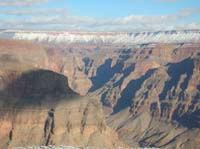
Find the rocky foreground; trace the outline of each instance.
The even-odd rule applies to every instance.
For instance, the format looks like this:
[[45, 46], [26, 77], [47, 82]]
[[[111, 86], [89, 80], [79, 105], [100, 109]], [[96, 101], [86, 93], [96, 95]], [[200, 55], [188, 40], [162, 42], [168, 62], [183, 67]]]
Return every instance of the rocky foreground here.
[[[35, 146], [31, 147], [27, 147], [23, 148], [25, 147], [18, 147], [13, 149], [108, 149], [104, 147], [99, 147], [95, 146], [91, 147], [93, 146], [89, 147], [81, 147], [67, 146]], [[157, 149], [153, 147], [151, 148], [138, 148], [141, 149]], [[126, 148], [120, 147], [115, 147], [115, 149], [124, 149]], [[134, 148], [127, 148], [130, 149], [136, 149]]]
[[[23, 148], [25, 147], [18, 147], [13, 149], [108, 149], [104, 147], [99, 147], [95, 146], [91, 147], [93, 146], [89, 147], [81, 147], [67, 146], [35, 146], [31, 147], [27, 147]], [[115, 147], [115, 149], [123, 149], [123, 147]], [[154, 149], [156, 148], [152, 148], [150, 149]]]
[[32, 147], [27, 147], [23, 148], [25, 147], [18, 147], [13, 149], [26, 149], [24, 148], [29, 149], [81, 149], [79, 147], [67, 146], [34, 146]]

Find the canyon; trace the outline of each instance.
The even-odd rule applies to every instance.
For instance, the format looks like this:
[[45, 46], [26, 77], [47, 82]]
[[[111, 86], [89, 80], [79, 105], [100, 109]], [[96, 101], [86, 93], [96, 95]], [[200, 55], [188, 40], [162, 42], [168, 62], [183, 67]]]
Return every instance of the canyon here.
[[[169, 31], [134, 33], [69, 33], [33, 31], [1, 31], [4, 38], [0, 39], [0, 110], [1, 114], [0, 119], [0, 148], [5, 148], [47, 145], [62, 145], [82, 147], [91, 146], [111, 148], [122, 147], [126, 148], [137, 147], [174, 148], [180, 149], [198, 148], [200, 133], [200, 58], [200, 31], [196, 30], [183, 31]], [[9, 37], [4, 35], [9, 33]]]

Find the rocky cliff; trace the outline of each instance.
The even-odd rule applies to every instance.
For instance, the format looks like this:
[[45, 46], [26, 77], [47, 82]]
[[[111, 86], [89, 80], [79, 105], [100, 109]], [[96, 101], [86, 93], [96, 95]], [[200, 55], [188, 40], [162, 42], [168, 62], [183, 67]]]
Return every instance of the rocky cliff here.
[[[31, 43], [22, 41], [3, 40], [1, 46], [1, 72], [0, 111], [0, 148], [7, 148], [40, 145], [67, 145], [84, 147], [85, 146], [93, 146], [113, 148], [119, 146], [126, 146], [118, 138], [117, 133], [109, 127], [106, 124], [101, 104], [98, 100], [93, 97], [88, 96], [84, 97], [73, 91], [69, 86], [67, 77], [61, 74], [57, 73], [58, 69], [55, 69], [49, 61], [48, 53], [49, 51]], [[55, 66], [60, 64], [55, 62]], [[4, 44], [6, 42], [12, 44]]]
[[36, 70], [20, 75], [17, 79], [12, 81], [1, 92], [1, 106], [0, 113], [1, 111], [0, 124], [0, 132], [1, 148], [21, 147], [37, 145], [58, 145], [87, 146], [110, 147], [124, 146], [124, 144], [120, 142], [116, 133], [106, 125], [104, 115], [99, 101], [90, 97], [83, 98], [69, 88], [67, 84], [67, 79], [63, 76], [53, 72], [44, 70]]
[[[2, 113], [3, 122], [1, 126], [1, 130], [5, 130], [2, 136], [7, 145], [14, 146], [25, 145], [28, 138], [35, 136], [30, 145], [36, 144], [41, 145], [48, 144], [57, 145], [70, 143], [65, 145], [92, 146], [94, 145], [99, 146], [103, 145], [111, 148], [117, 146], [144, 147], [179, 148], [183, 149], [194, 148], [200, 144], [198, 137], [200, 135], [199, 126], [200, 121], [199, 116], [200, 102], [200, 45], [197, 41], [176, 43], [171, 42], [165, 43], [150, 43], [129, 45], [109, 44], [96, 45], [92, 44], [58, 44], [34, 43], [22, 41], [8, 40], [2, 40], [0, 46], [1, 51], [0, 55], [1, 75], [0, 85], [1, 91], [1, 104], [2, 109], [6, 106], [10, 108], [21, 106], [27, 107], [24, 111], [20, 109], [16, 109], [6, 114]], [[14, 129], [11, 120], [13, 121], [12, 114], [16, 119], [16, 125]], [[19, 133], [23, 133], [28, 137], [22, 138]], [[20, 128], [28, 128], [20, 132]], [[79, 94], [86, 95], [83, 99]], [[39, 130], [40, 135], [36, 135]], [[35, 117], [30, 120], [29, 117]]]
[[153, 44], [142, 44], [129, 47], [107, 46], [95, 48], [93, 50], [87, 49], [80, 51], [75, 48], [71, 51], [83, 54], [82, 55], [83, 64], [79, 66], [81, 71], [85, 73], [92, 82], [92, 86], [89, 90], [89, 94], [97, 96], [102, 102], [108, 125], [118, 132], [120, 138], [130, 146], [137, 147], [137, 146], [148, 147], [161, 147], [191, 148], [195, 148], [195, 145], [200, 143], [198, 140], [192, 139], [191, 141], [190, 137], [194, 138], [196, 134], [199, 135], [199, 90], [199, 64], [200, 56], [199, 58], [200, 47], [199, 43], [185, 43], [177, 44], [169, 43], [165, 44], [161, 43]]

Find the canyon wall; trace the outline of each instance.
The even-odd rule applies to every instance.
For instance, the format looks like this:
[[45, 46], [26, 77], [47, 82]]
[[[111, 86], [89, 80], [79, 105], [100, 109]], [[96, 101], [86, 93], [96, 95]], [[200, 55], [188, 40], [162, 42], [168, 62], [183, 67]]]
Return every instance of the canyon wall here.
[[[197, 42], [173, 43], [152, 43], [129, 45], [97, 45], [89, 44], [81, 45], [34, 43], [25, 41], [10, 40], [0, 40], [0, 59], [1, 63], [0, 78], [1, 100], [0, 105], [2, 110], [6, 107], [12, 111], [2, 111], [0, 123], [1, 123], [1, 138], [6, 146], [22, 146], [27, 145], [28, 138], [33, 137], [30, 146], [35, 144], [42, 145], [49, 144], [56, 145], [69, 143], [65, 145], [85, 146], [90, 145], [113, 147], [120, 146], [139, 147], [182, 148], [194, 148], [200, 143], [197, 138], [200, 134], [199, 128], [200, 92], [200, 44]], [[22, 107], [26, 109], [22, 110], [12, 107]]]

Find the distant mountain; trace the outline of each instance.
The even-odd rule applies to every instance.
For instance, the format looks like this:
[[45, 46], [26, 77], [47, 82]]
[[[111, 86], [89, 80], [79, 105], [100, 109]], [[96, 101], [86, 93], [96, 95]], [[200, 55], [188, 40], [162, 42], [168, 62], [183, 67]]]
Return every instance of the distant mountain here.
[[[190, 42], [196, 42], [200, 41], [200, 30], [176, 30], [166, 31], [148, 32], [128, 33], [120, 32], [122, 33], [106, 32], [71, 32], [43, 31], [23, 31], [7, 30], [9, 31], [4, 31], [3, 35], [7, 37], [9, 36], [6, 34], [13, 35], [8, 37], [22, 40], [32, 40], [42, 42], [55, 43], [78, 44], [82, 43], [82, 44], [86, 43], [93, 44], [139, 44], [157, 42], [173, 43]], [[1, 35], [0, 35], [1, 38], [3, 36]]]

